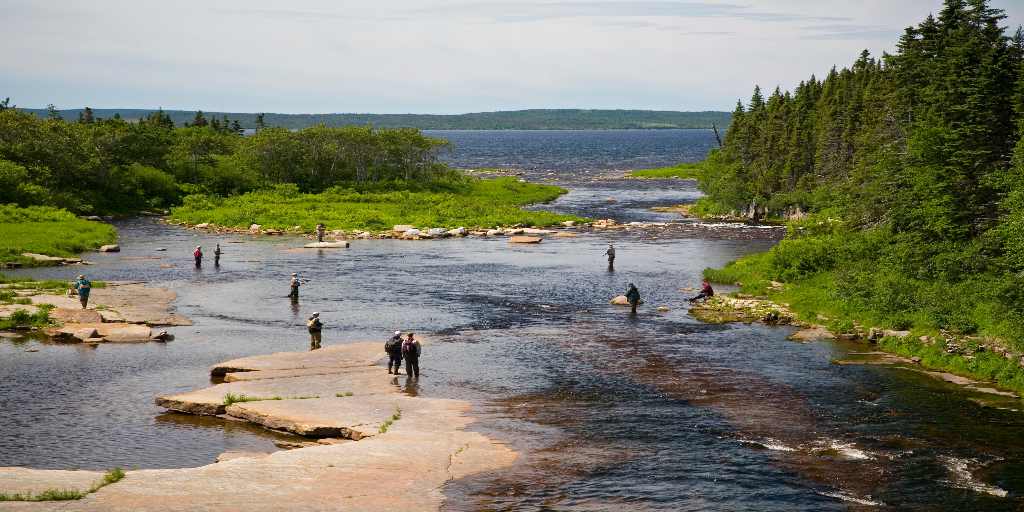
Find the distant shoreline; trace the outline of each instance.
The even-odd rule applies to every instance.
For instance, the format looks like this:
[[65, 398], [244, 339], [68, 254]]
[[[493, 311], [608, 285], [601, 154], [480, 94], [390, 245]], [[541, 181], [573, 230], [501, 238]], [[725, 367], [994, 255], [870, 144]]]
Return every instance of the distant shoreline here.
[[[628, 110], [535, 109], [530, 110], [470, 113], [451, 115], [423, 114], [366, 114], [344, 113], [320, 114], [290, 114], [264, 113], [263, 123], [269, 127], [278, 126], [295, 129], [315, 126], [322, 123], [328, 126], [367, 125], [383, 128], [417, 128], [421, 130], [480, 130], [493, 131], [516, 130], [656, 130], [711, 129], [713, 124], [720, 130], [727, 128], [732, 119], [732, 113], [721, 111], [688, 112], [674, 111]], [[92, 115], [104, 119], [119, 115], [122, 119], [133, 122], [154, 113], [158, 109], [136, 109], [120, 108], [108, 109], [92, 108]], [[237, 120], [243, 128], [254, 130], [257, 113], [239, 113], [215, 111], [203, 111], [204, 116], [226, 117], [231, 121]], [[165, 110], [177, 127], [195, 119], [196, 111]], [[84, 107], [58, 111], [60, 115], [69, 122], [76, 122]], [[21, 108], [27, 112], [46, 118], [49, 114], [46, 109]]]

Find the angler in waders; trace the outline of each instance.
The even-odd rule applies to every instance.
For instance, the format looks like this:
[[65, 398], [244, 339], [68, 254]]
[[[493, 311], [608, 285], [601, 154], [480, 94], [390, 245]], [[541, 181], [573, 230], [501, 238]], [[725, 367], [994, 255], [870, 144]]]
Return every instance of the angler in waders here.
[[612, 244], [609, 244], [605, 252], [602, 256], [607, 256], [608, 260], [608, 265], [609, 269], [613, 268], [614, 261], [615, 257], [615, 250]]
[[219, 266], [219, 262], [221, 255], [222, 252], [219, 244], [216, 244], [216, 246], [214, 252], [215, 262], [215, 266]]
[[203, 254], [201, 250], [201, 246], [197, 246], [194, 252], [195, 264], [196, 267], [200, 267], [202, 263]]
[[316, 227], [316, 229], [318, 237], [318, 242], [323, 242], [324, 235], [326, 230], [326, 226], [323, 222], [319, 222]]
[[398, 375], [401, 366], [402, 358], [402, 341], [401, 331], [395, 331], [393, 336], [385, 343], [384, 348], [389, 357], [388, 369], [388, 373], [391, 374], [393, 365], [395, 375]]
[[86, 280], [84, 275], [80, 275], [77, 280], [72, 286], [77, 292], [83, 309], [86, 309], [91, 289], [91, 285], [90, 281]]
[[299, 295], [299, 286], [308, 280], [298, 278], [296, 273], [292, 273], [292, 277], [290, 283], [290, 294], [287, 296], [294, 299], [298, 299]]
[[635, 315], [637, 312], [636, 310], [637, 306], [641, 300], [638, 290], [633, 283], [629, 283], [625, 296], [632, 308], [631, 314]]
[[316, 350], [321, 348], [322, 329], [323, 325], [319, 319], [319, 313], [315, 311], [306, 323], [310, 335], [311, 351]]
[[402, 355], [406, 362], [406, 372], [409, 377], [419, 377], [419, 372], [418, 359], [421, 353], [421, 346], [419, 342], [414, 339], [414, 332], [409, 332], [406, 339], [402, 344]]

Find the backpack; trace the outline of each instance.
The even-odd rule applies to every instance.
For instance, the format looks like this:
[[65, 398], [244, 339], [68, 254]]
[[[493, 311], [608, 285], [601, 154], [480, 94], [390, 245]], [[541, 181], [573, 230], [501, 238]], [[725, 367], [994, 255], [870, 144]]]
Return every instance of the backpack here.
[[402, 349], [403, 354], [407, 355], [416, 356], [416, 348], [411, 340], [407, 340], [403, 342]]
[[83, 280], [78, 281], [79, 287], [79, 289], [88, 290], [91, 288], [91, 283], [87, 280]]
[[310, 318], [307, 322], [306, 326], [309, 328], [314, 328], [316, 320], [317, 320], [315, 316], [314, 318]]
[[194, 256], [198, 258], [199, 257], [201, 256], [201, 252], [198, 248], [194, 253]]

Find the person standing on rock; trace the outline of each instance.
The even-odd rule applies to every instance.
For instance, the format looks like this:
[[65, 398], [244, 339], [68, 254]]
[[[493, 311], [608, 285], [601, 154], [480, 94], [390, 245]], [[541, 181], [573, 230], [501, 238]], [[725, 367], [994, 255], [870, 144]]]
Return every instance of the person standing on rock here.
[[414, 339], [414, 332], [409, 332], [406, 339], [402, 344], [402, 356], [406, 362], [406, 371], [408, 376], [414, 376], [418, 378], [419, 372], [418, 359], [421, 353], [421, 346], [419, 342]]
[[323, 242], [324, 235], [326, 230], [326, 226], [325, 225], [322, 221], [317, 224], [316, 229], [318, 237], [318, 242]]
[[73, 289], [77, 290], [78, 295], [83, 309], [86, 309], [91, 289], [91, 285], [90, 281], [86, 280], [84, 275], [79, 275], [77, 280], [73, 285]]
[[388, 373], [392, 374], [392, 365], [394, 368], [394, 374], [398, 376], [402, 360], [402, 346], [403, 342], [401, 334], [401, 331], [395, 331], [393, 336], [386, 342], [384, 348], [389, 357], [388, 369]]
[[702, 282], [703, 287], [700, 293], [690, 301], [695, 301], [702, 298], [706, 301], [710, 297], [714, 296], [714, 292], [711, 286], [706, 282]]
[[322, 331], [323, 325], [320, 320], [318, 312], [314, 312], [307, 322], [307, 327], [310, 334], [311, 351], [316, 350], [321, 348]]
[[197, 246], [194, 252], [195, 264], [196, 268], [201, 266], [203, 254], [201, 250], [201, 246]]
[[641, 300], [638, 290], [633, 283], [629, 283], [625, 296], [632, 308], [631, 314], [635, 314], [637, 313], [636, 309], [638, 304]]
[[605, 252], [602, 256], [608, 256], [608, 263], [609, 267], [612, 267], [614, 262], [615, 256], [615, 250], [612, 244], [609, 244]]
[[215, 266], [219, 265], [219, 261], [221, 256], [221, 252], [222, 252], [219, 244], [216, 244], [215, 251], [214, 249], [215, 262]]

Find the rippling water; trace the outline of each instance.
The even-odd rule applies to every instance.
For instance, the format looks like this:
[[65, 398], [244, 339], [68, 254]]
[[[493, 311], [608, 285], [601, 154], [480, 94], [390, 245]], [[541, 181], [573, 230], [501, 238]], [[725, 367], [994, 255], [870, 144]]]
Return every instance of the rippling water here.
[[[175, 307], [196, 325], [169, 329], [177, 338], [167, 343], [86, 346], [50, 343], [38, 338], [0, 339], [0, 464], [41, 468], [184, 467], [207, 464], [226, 449], [269, 451], [280, 434], [234, 422], [164, 413], [152, 397], [210, 386], [208, 367], [231, 358], [308, 348], [303, 320], [316, 309], [327, 324], [323, 344], [385, 340], [395, 328], [437, 334], [423, 350], [421, 379], [393, 378], [394, 384], [410, 394], [472, 400], [473, 428], [523, 454], [513, 466], [460, 479], [445, 487], [445, 510], [827, 510], [903, 508], [935, 510], [1020, 510], [1024, 491], [1024, 422], [1015, 399], [1001, 402], [1006, 409], [985, 408], [972, 401], [980, 397], [907, 368], [835, 365], [829, 360], [859, 357], [870, 345], [831, 341], [800, 344], [786, 340], [790, 327], [703, 324], [686, 315], [683, 287], [699, 284], [700, 270], [773, 245], [779, 231], [757, 226], [694, 223], [648, 210], [651, 205], [687, 203], [696, 197], [692, 181], [575, 180], [572, 192], [556, 203], [537, 207], [619, 219], [669, 222], [663, 230], [634, 229], [521, 247], [500, 239], [453, 239], [417, 242], [357, 239], [347, 251], [293, 250], [303, 239], [244, 237], [245, 244], [226, 244], [234, 237], [200, 234], [137, 219], [118, 223], [123, 253], [87, 255], [101, 264], [85, 269], [96, 280], [141, 279], [180, 293]], [[226, 251], [220, 267], [193, 268], [190, 249], [220, 242]], [[607, 302], [635, 282], [646, 302], [637, 317]], [[292, 271], [312, 279], [296, 304], [284, 298]], [[72, 278], [80, 268], [21, 270], [37, 277]], [[608, 242], [618, 247], [617, 267], [610, 272], [600, 256]], [[164, 254], [165, 260], [120, 260], [120, 258]]]

